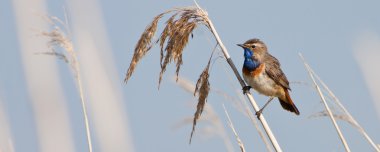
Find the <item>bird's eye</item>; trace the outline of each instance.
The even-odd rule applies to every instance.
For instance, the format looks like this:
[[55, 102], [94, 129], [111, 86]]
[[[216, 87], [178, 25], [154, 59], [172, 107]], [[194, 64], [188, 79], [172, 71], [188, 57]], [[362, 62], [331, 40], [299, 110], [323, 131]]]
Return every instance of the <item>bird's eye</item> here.
[[255, 48], [256, 48], [256, 45], [253, 45], [250, 47]]

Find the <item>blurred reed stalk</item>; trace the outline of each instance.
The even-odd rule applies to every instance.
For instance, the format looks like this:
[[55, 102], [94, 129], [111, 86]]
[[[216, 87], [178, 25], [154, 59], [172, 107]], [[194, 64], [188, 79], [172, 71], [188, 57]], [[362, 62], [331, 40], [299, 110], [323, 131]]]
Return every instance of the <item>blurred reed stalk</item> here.
[[[68, 29], [68, 24], [63, 22], [59, 19], [56, 17], [51, 16], [47, 19], [51, 19], [50, 20], [53, 24], [55, 28], [51, 31], [47, 32], [42, 32], [41, 34], [51, 39], [48, 43], [48, 47], [53, 51], [51, 52], [47, 52], [43, 54], [52, 55], [58, 57], [59, 59], [63, 59], [65, 62], [69, 64], [74, 76], [77, 85], [83, 112], [83, 115], [85, 123], [86, 133], [89, 152], [93, 152], [92, 145], [92, 144], [90, 128], [89, 124], [87, 108], [83, 89], [83, 83], [81, 79], [81, 72], [79, 62], [71, 40], [67, 37], [65, 33], [60, 27], [58, 23], [63, 26], [64, 26], [67, 31]], [[63, 48], [61, 49], [65, 52], [59, 52], [58, 53], [56, 49], [53, 48]]]
[[6, 114], [8, 113], [7, 110], [4, 106], [4, 101], [2, 95], [2, 90], [0, 87], [0, 127], [1, 125], [0, 132], [0, 152], [15, 152], [13, 142], [14, 141], [12, 136], [11, 125], [9, 120], [9, 116]]
[[259, 125], [256, 119], [256, 117], [254, 117], [254, 115], [248, 105], [246, 100], [245, 100], [243, 95], [238, 93], [240, 93], [241, 92], [237, 92], [241, 101], [243, 101], [243, 105], [246, 113], [247, 113], [247, 115], [251, 121], [251, 122], [255, 127], [258, 132], [260, 137], [263, 141], [265, 145], [268, 152], [272, 152], [273, 151], [271, 147], [271, 145], [267, 138], [266, 139], [265, 135]]
[[[328, 95], [331, 97], [334, 102], [343, 113], [343, 115], [341, 115], [333, 114], [333, 117], [347, 122], [350, 124], [360, 132], [365, 138], [369, 144], [373, 147], [375, 151], [380, 152], [380, 149], [370, 137], [366, 132], [364, 129], [354, 118], [335, 95], [329, 88], [306, 62], [302, 55], [300, 55], [306, 67], [307, 64], [308, 70], [313, 76], [315, 76], [318, 81], [322, 86], [325, 91], [327, 91]], [[326, 111], [322, 111], [324, 112], [319, 113], [319, 116], [329, 116], [329, 113]]]
[[[56, 59], [35, 54], [42, 51], [47, 50], [46, 43], [48, 41], [46, 37], [41, 36], [41, 31], [47, 31], [51, 28], [46, 21], [41, 18], [48, 12], [48, 2], [45, 0], [11, 0], [9, 6], [13, 6], [15, 33], [18, 41], [17, 46], [19, 52], [21, 65], [23, 71], [21, 76], [26, 80], [21, 82], [25, 84], [24, 88], [27, 93], [24, 101], [15, 101], [15, 103], [19, 102], [28, 104], [27, 109], [31, 108], [31, 113], [17, 113], [18, 116], [32, 119], [33, 120], [23, 121], [21, 125], [27, 125], [27, 129], [20, 128], [15, 132], [20, 133], [26, 137], [15, 141], [15, 146], [17, 151], [64, 152], [68, 152], [75, 151], [75, 141], [73, 135], [67, 102], [62, 85]], [[18, 106], [27, 106], [23, 105], [18, 104]]]
[[234, 134], [240, 148], [241, 152], [245, 152], [245, 148], [243, 143], [237, 133], [235, 129], [231, 119], [227, 110], [224, 104], [222, 104], [223, 107], [228, 120], [229, 127], [230, 127]]
[[70, 21], [70, 26], [72, 33], [73, 42], [76, 52], [81, 70], [83, 88], [88, 112], [91, 129], [92, 141], [96, 141], [96, 146], [93, 142], [93, 151], [112, 152], [118, 152], [135, 151], [132, 136], [129, 125], [127, 110], [126, 100], [124, 96], [122, 88], [124, 85], [118, 69], [116, 65], [115, 51], [111, 48], [109, 36], [106, 27], [107, 23], [104, 17], [104, 12], [101, 1], [93, 0], [66, 0], [68, 9], [68, 13]]
[[[159, 39], [155, 42], [160, 44], [161, 49], [160, 58], [161, 69], [158, 86], [160, 86], [163, 74], [166, 70], [167, 65], [172, 62], [176, 63], [176, 69], [177, 79], [182, 63], [183, 63], [182, 56], [183, 51], [189, 40], [189, 38], [192, 34], [193, 30], [198, 26], [198, 24], [206, 26], [212, 33], [223, 53], [226, 60], [230, 66], [239, 82], [242, 88], [246, 85], [236, 68], [227, 50], [221, 40], [212, 22], [209, 18], [207, 12], [201, 8], [196, 3], [197, 7], [184, 7], [172, 9], [157, 15], [144, 31], [136, 45], [133, 57], [125, 77], [126, 84], [134, 71], [138, 63], [152, 47], [151, 43], [157, 28], [158, 21], [165, 15], [172, 13], [174, 14], [166, 21], [166, 25]], [[194, 132], [197, 121], [200, 117], [207, 99], [210, 88], [209, 77], [210, 60], [202, 72], [197, 82], [194, 95], [198, 97], [198, 102], [197, 109], [194, 115], [193, 128], [190, 137], [190, 144], [191, 142], [191, 138]], [[263, 115], [260, 115], [259, 119], [271, 142], [275, 150], [279, 152], [282, 151], [266, 120]], [[246, 95], [255, 111], [259, 111], [259, 107], [250, 93], [247, 93]]]
[[308, 72], [308, 73], [314, 84], [314, 86], [320, 97], [331, 120], [343, 144], [346, 151], [346, 152], [350, 152], [351, 151], [350, 148], [349, 148], [345, 138], [344, 137], [339, 126], [336, 121], [334, 116], [327, 103], [325, 97], [322, 92], [314, 77], [314, 75], [310, 67], [302, 55], [303, 54], [299, 54], [300, 57], [303, 61], [305, 67]]

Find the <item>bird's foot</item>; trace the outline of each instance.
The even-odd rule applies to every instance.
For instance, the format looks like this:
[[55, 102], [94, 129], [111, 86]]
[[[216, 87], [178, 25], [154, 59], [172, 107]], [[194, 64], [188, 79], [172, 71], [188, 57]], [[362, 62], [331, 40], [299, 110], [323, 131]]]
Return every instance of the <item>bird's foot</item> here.
[[249, 92], [249, 90], [253, 87], [249, 86], [244, 86], [242, 89], [244, 94], [250, 93]]
[[261, 109], [255, 113], [258, 119], [260, 119], [260, 117], [262, 113], [262, 109]]

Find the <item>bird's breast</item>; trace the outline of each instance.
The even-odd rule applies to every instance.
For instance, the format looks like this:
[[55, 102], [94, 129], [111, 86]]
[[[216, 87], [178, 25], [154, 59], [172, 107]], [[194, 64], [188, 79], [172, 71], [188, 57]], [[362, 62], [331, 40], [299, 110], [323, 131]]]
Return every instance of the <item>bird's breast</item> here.
[[283, 91], [282, 92], [283, 89], [272, 80], [265, 72], [265, 65], [266, 64], [262, 63], [255, 69], [251, 71], [250, 71], [246, 68], [243, 67], [243, 77], [247, 84], [253, 88], [258, 92], [267, 96], [276, 96], [276, 97], [281, 95]]
[[264, 71], [265, 73], [265, 65], [266, 64], [262, 63], [261, 64], [252, 70], [247, 69], [249, 68], [243, 67], [243, 74], [251, 77], [256, 77], [263, 73]]

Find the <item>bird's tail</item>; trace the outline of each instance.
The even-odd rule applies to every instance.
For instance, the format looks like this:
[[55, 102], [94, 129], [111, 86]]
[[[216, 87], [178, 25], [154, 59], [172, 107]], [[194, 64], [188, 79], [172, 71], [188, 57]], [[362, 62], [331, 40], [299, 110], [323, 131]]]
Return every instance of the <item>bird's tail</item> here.
[[288, 90], [284, 88], [285, 96], [285, 98], [278, 98], [282, 107], [286, 110], [291, 111], [289, 112], [293, 112], [297, 115], [301, 114], [300, 113], [299, 111], [293, 102], [289, 94]]

